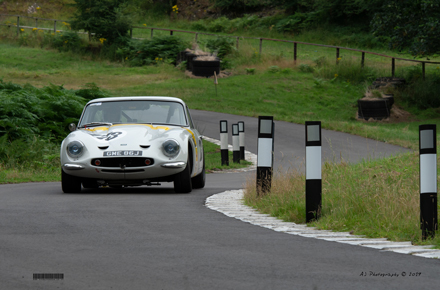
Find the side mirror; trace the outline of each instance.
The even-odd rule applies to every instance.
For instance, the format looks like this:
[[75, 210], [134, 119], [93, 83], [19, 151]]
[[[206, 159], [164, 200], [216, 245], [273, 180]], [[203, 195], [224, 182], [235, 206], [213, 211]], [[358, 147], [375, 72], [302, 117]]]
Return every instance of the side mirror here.
[[72, 123], [68, 125], [68, 127], [71, 132], [75, 131], [77, 129], [76, 124]]

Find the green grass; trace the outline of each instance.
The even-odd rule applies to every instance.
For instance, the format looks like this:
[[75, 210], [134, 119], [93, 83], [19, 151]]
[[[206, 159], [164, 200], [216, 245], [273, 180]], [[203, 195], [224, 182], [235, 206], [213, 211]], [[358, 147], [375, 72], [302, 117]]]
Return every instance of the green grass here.
[[206, 169], [208, 173], [217, 171], [242, 168], [252, 165], [252, 163], [241, 159], [240, 163], [235, 163], [231, 160], [233, 160], [233, 153], [229, 150], [229, 166], [221, 165], [221, 155], [220, 146], [217, 145], [204, 140], [203, 142], [205, 151], [205, 163]]
[[[410, 241], [414, 244], [430, 244], [440, 248], [440, 239], [438, 235], [432, 240], [422, 241], [420, 228], [419, 171], [419, 158], [417, 153], [408, 153], [398, 156], [351, 165], [346, 163], [336, 164], [327, 163], [323, 166], [322, 185], [322, 215], [320, 220], [307, 224], [321, 229], [348, 232], [358, 235], [364, 235], [371, 238], [386, 238], [393, 241]], [[273, 216], [296, 223], [305, 223], [305, 177], [296, 171], [285, 174], [278, 174], [274, 177], [271, 193], [257, 198], [255, 190], [255, 181], [249, 180], [246, 188], [245, 199], [247, 204]]]
[[33, 182], [54, 182], [61, 181], [61, 175], [59, 167], [55, 168], [45, 169], [35, 169], [15, 167], [14, 168], [2, 169], [0, 172], [0, 184], [16, 183]]

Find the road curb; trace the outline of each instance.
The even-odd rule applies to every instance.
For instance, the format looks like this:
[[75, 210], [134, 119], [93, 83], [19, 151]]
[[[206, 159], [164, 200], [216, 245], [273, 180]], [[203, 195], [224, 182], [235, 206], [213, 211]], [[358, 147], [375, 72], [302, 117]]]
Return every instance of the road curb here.
[[432, 249], [433, 246], [416, 246], [411, 244], [411, 242], [394, 242], [381, 238], [372, 239], [357, 235], [353, 235], [348, 232], [335, 232], [308, 227], [304, 224], [298, 224], [291, 222], [285, 222], [269, 215], [260, 213], [254, 209], [243, 204], [244, 190], [232, 190], [209, 196], [205, 202], [205, 206], [212, 210], [219, 212], [229, 217], [237, 219], [242, 221], [278, 232], [310, 238], [366, 247], [377, 249], [381, 251], [387, 251], [427, 258], [440, 258], [440, 250]]

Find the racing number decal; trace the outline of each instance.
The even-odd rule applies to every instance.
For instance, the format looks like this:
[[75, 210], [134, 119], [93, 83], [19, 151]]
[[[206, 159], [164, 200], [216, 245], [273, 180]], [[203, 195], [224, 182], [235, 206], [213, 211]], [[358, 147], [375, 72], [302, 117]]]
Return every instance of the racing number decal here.
[[107, 134], [107, 138], [104, 140], [108, 141], [116, 138], [121, 134], [123, 133], [121, 132], [112, 132]]
[[117, 138], [120, 134], [121, 136], [122, 132], [111, 132], [104, 136], [96, 137], [99, 139], [105, 139], [103, 140], [107, 141]]

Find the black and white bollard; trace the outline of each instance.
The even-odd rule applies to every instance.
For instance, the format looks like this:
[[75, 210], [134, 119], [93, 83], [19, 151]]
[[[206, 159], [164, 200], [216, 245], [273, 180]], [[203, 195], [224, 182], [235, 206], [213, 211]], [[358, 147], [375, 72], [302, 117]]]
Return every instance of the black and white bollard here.
[[422, 239], [424, 240], [430, 237], [434, 238], [435, 232], [438, 228], [437, 192], [437, 167], [436, 132], [436, 124], [430, 125], [419, 125], [419, 142], [420, 164], [420, 219], [422, 234]]
[[229, 166], [228, 139], [228, 130], [227, 121], [225, 120], [221, 120], [220, 123], [220, 132], [221, 152], [221, 165], [224, 165]]
[[243, 121], [239, 121], [238, 123], [239, 137], [240, 155], [240, 159], [242, 160], [245, 160], [245, 126]]
[[274, 137], [274, 124], [272, 116], [259, 116], [258, 125], [258, 138], [257, 161], [257, 195], [263, 194], [271, 190], [271, 183], [273, 168]]
[[233, 152], [233, 162], [236, 163], [240, 163], [240, 155], [239, 136], [239, 125], [237, 124], [233, 124], [232, 127], [232, 134]]
[[322, 202], [322, 187], [321, 144], [322, 146], [321, 137], [321, 121], [308, 121], [305, 123], [306, 131], [306, 223], [318, 219], [320, 215]]

